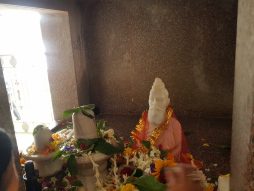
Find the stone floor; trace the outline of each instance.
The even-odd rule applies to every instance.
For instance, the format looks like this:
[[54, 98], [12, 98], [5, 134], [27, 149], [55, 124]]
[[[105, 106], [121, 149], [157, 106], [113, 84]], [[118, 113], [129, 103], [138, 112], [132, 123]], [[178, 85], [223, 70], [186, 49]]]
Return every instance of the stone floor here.
[[[195, 158], [204, 162], [204, 171], [207, 177], [211, 179], [211, 183], [217, 181], [218, 176], [222, 174], [227, 174], [230, 170], [230, 153], [231, 135], [231, 131], [232, 119], [228, 118], [206, 118], [184, 117], [179, 117], [179, 121], [181, 122], [183, 128], [191, 151]], [[116, 133], [125, 138], [128, 139], [131, 131], [135, 126], [136, 123], [138, 122], [139, 116], [135, 116], [121, 115], [118, 116], [114, 115], [104, 115], [100, 117], [107, 121], [109, 126], [115, 129]]]

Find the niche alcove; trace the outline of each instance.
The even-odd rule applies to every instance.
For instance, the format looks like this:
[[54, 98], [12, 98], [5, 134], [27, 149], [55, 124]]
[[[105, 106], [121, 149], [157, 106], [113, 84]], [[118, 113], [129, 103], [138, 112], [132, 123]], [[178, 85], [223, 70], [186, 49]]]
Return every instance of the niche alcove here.
[[[184, 1], [107, 1], [101, 0], [75, 1], [39, 0], [35, 1], [27, 0], [21, 2], [13, 0], [2, 2], [18, 5], [38, 7], [68, 11], [70, 18], [70, 27], [77, 88], [78, 104], [95, 103], [100, 109], [100, 117], [106, 119], [109, 125], [115, 129], [117, 133], [128, 139], [131, 130], [135, 127], [142, 112], [148, 108], [148, 97], [150, 88], [155, 77], [160, 77], [166, 85], [175, 112], [184, 129], [191, 151], [196, 158], [204, 161], [207, 175], [213, 181], [221, 174], [230, 173], [230, 160], [232, 173], [232, 191], [238, 191], [245, 190], [245, 185], [252, 181], [253, 165], [251, 156], [248, 147], [251, 135], [253, 110], [253, 73], [254, 69], [252, 48], [254, 47], [252, 38], [254, 29], [250, 21], [253, 17], [252, 13], [254, 6], [251, 0], [216, 1], [212, 0]], [[5, 98], [0, 101], [5, 101], [1, 108], [1, 113], [8, 111], [6, 101], [6, 94], [1, 92], [0, 96]], [[0, 119], [6, 129], [10, 127], [10, 116]], [[233, 133], [231, 145], [232, 122], [233, 120]], [[250, 165], [247, 164], [247, 156], [249, 156]], [[238, 20], [237, 17], [237, 4], [238, 6]], [[254, 190], [250, 186], [248, 190]], [[245, 178], [246, 173], [250, 174]], [[13, 129], [8, 131], [13, 133]]]
[[134, 129], [143, 111], [148, 109], [148, 98], [150, 89], [155, 77], [160, 77], [164, 82], [168, 90], [172, 105], [180, 121], [187, 136], [187, 141], [194, 156], [204, 162], [206, 175], [215, 182], [219, 175], [230, 173], [230, 155], [231, 133], [233, 101], [234, 71], [237, 7], [236, 1], [225, 2], [211, 1], [126, 1], [118, 2], [94, 1], [85, 6], [84, 16], [85, 20], [85, 40], [90, 89], [89, 93], [91, 102], [99, 106], [102, 118], [106, 119], [110, 125], [126, 138], [130, 135], [130, 131]]

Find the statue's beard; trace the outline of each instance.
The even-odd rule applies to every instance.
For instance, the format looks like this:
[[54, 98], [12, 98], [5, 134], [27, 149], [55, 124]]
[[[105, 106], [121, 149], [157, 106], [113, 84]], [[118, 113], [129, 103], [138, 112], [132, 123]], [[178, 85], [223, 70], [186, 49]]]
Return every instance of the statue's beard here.
[[154, 125], [159, 125], [164, 121], [165, 117], [165, 110], [163, 110], [160, 108], [149, 108], [148, 113], [148, 119], [149, 123], [152, 123]]

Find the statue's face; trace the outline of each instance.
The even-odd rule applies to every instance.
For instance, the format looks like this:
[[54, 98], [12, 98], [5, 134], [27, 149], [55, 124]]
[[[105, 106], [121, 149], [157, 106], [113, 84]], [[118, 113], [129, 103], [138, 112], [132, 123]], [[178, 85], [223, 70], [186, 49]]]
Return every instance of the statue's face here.
[[165, 94], [163, 91], [152, 91], [151, 93], [150, 91], [149, 102], [148, 119], [149, 123], [151, 123], [155, 125], [159, 125], [160, 124], [164, 121], [165, 117], [165, 113], [168, 105], [169, 103], [169, 99]]

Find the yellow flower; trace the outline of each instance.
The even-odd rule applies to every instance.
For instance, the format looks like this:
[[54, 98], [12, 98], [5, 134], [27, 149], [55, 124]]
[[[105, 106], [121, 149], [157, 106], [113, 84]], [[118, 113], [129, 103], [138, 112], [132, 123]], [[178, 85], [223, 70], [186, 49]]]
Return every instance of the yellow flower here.
[[133, 191], [137, 190], [135, 186], [133, 184], [129, 183], [127, 184], [122, 186], [120, 190], [121, 191]]
[[159, 178], [161, 171], [164, 167], [172, 167], [176, 165], [175, 161], [173, 160], [163, 160], [159, 159], [154, 161], [155, 166], [154, 168], [154, 172], [152, 172], [152, 175], [156, 177], [157, 178]]
[[60, 143], [60, 141], [54, 141], [49, 144], [49, 148], [52, 150], [56, 150], [58, 146]]
[[53, 135], [51, 136], [54, 141], [59, 141], [60, 139], [60, 137], [58, 133], [53, 133], [55, 134], [51, 134]]
[[124, 149], [124, 155], [130, 157], [133, 153], [133, 149], [129, 147], [128, 147]]

